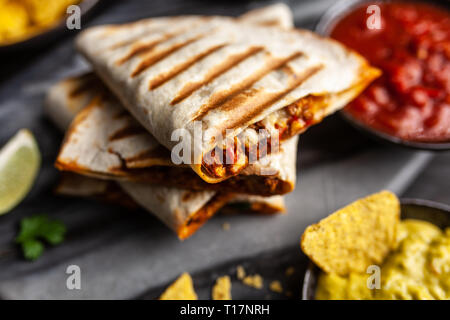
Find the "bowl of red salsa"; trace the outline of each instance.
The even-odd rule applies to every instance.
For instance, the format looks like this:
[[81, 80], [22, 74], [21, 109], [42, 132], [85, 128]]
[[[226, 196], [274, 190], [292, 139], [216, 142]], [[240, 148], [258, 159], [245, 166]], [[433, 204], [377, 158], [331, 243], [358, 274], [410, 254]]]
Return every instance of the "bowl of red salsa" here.
[[361, 54], [372, 64], [383, 71], [382, 76], [374, 81], [363, 93], [343, 109], [342, 113], [351, 123], [378, 138], [401, 145], [423, 149], [440, 150], [450, 150], [450, 14], [448, 1], [398, 1], [340, 1], [328, 10], [317, 25], [316, 31], [337, 40]]

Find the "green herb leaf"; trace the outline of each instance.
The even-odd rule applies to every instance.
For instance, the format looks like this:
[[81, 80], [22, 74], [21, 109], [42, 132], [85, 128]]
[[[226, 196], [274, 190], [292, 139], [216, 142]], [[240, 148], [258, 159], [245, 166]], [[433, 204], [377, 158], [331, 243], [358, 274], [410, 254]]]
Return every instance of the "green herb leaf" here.
[[40, 257], [42, 254], [44, 250], [44, 246], [41, 241], [30, 239], [23, 242], [22, 243], [22, 248], [24, 256], [27, 260], [31, 260], [33, 261]]
[[59, 244], [64, 240], [64, 236], [66, 232], [66, 228], [62, 222], [50, 219], [45, 215], [36, 215], [31, 217], [23, 218], [20, 223], [20, 231], [15, 241], [20, 244], [25, 258], [30, 260], [34, 260], [41, 256], [44, 250], [44, 246], [41, 240], [42, 239], [53, 245]]
[[55, 245], [59, 244], [64, 240], [64, 236], [66, 231], [66, 228], [61, 222], [57, 221], [48, 221], [48, 223], [47, 224], [41, 225], [40, 235], [48, 242], [53, 245]]

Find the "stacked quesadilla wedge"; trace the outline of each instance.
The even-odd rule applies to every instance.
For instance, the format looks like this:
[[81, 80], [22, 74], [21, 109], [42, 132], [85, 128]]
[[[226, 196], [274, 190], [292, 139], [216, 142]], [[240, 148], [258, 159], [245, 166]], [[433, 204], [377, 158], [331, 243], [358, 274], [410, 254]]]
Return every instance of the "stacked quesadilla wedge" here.
[[[46, 112], [66, 134], [55, 165], [59, 169], [67, 172], [57, 189], [60, 194], [90, 196], [117, 202], [130, 207], [138, 205], [151, 212], [184, 239], [192, 234], [219, 209], [230, 202], [248, 202], [253, 211], [269, 213], [284, 211], [283, 194], [292, 191], [295, 185], [298, 134], [327, 115], [341, 108], [379, 74], [378, 70], [369, 66], [364, 59], [336, 42], [321, 38], [309, 32], [292, 29], [292, 15], [285, 5], [276, 5], [248, 13], [238, 18], [190, 16], [148, 19], [124, 25], [94, 27], [83, 32], [77, 39], [77, 48], [91, 63], [95, 72], [61, 81], [50, 89], [46, 103]], [[190, 148], [180, 156], [174, 155], [175, 142], [172, 135], [174, 131], [182, 132], [181, 139]], [[195, 130], [200, 122], [200, 136]], [[260, 144], [264, 140], [270, 144]]]
[[[120, 100], [125, 108], [167, 149], [172, 150], [180, 143], [174, 137], [174, 133], [182, 132], [190, 146], [189, 155], [183, 154], [183, 162], [189, 165], [207, 183], [217, 183], [239, 174], [249, 165], [252, 151], [267, 153], [273, 152], [272, 147], [257, 148], [261, 142], [260, 129], [265, 129], [264, 139], [282, 143], [342, 107], [364, 89], [380, 72], [368, 64], [365, 59], [333, 40], [322, 38], [309, 31], [245, 23], [240, 19], [212, 16], [183, 16], [172, 18], [153, 18], [122, 25], [97, 26], [84, 31], [77, 37], [76, 46], [92, 65], [97, 74]], [[232, 161], [222, 161], [228, 156]]]

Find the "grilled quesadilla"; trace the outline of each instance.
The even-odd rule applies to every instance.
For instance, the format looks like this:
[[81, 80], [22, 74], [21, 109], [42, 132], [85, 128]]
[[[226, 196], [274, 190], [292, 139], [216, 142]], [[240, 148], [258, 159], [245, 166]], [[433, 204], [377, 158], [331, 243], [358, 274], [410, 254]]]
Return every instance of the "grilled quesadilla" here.
[[172, 163], [170, 152], [153, 138], [126, 110], [94, 74], [88, 74], [62, 81], [51, 88], [46, 101], [46, 107], [55, 112], [49, 112], [60, 118], [77, 110], [83, 109], [75, 118], [67, 133], [56, 163], [58, 169], [106, 179], [110, 178], [198, 190], [217, 190], [268, 196], [287, 193], [295, 188], [296, 171], [297, 139], [292, 139], [281, 146], [280, 152], [269, 155], [266, 159], [250, 165], [237, 176], [214, 185], [209, 184], [196, 175], [188, 166], [177, 166]]
[[[253, 161], [277, 149], [278, 142], [286, 141], [345, 105], [365, 88], [380, 72], [372, 67], [359, 55], [333, 40], [322, 38], [309, 31], [242, 23], [241, 19], [212, 16], [183, 16], [166, 18], [153, 18], [121, 25], [96, 26], [82, 32], [77, 38], [76, 44], [79, 51], [90, 61], [96, 72], [137, 120], [163, 145], [170, 150], [183, 142], [183, 158], [202, 179], [209, 183], [217, 183], [239, 174]], [[173, 133], [180, 134], [181, 139], [174, 139]], [[269, 145], [261, 145], [261, 140], [268, 141]]]

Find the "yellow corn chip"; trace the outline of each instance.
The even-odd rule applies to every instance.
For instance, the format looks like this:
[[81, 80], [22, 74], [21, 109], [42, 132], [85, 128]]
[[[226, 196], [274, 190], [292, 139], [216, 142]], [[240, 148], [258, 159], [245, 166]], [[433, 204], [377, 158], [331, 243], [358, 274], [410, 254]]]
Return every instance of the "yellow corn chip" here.
[[301, 240], [301, 248], [306, 255], [325, 272], [346, 275], [352, 272], [365, 272], [368, 266], [374, 264], [380, 264], [391, 249], [395, 248], [396, 242], [396, 232], [400, 217], [400, 206], [399, 201], [395, 195], [388, 191], [383, 191], [358, 200], [339, 210], [314, 225], [309, 226], [305, 231]]
[[230, 277], [228, 276], [224, 276], [217, 279], [212, 291], [212, 299], [215, 300], [231, 300], [231, 284]]
[[238, 265], [236, 270], [237, 274], [237, 278], [240, 280], [243, 280], [245, 278], [246, 274], [245, 269], [242, 267], [244, 266]]
[[254, 275], [249, 275], [245, 277], [242, 281], [245, 285], [258, 289], [261, 289], [263, 286], [263, 279], [260, 275], [256, 274]]
[[274, 292], [281, 293], [283, 292], [283, 289], [281, 284], [280, 281], [274, 280], [276, 281], [272, 281], [269, 286], [269, 289]]
[[159, 300], [198, 300], [197, 295], [194, 290], [193, 283], [191, 276], [187, 273], [183, 273], [177, 280], [168, 287], [160, 297]]

